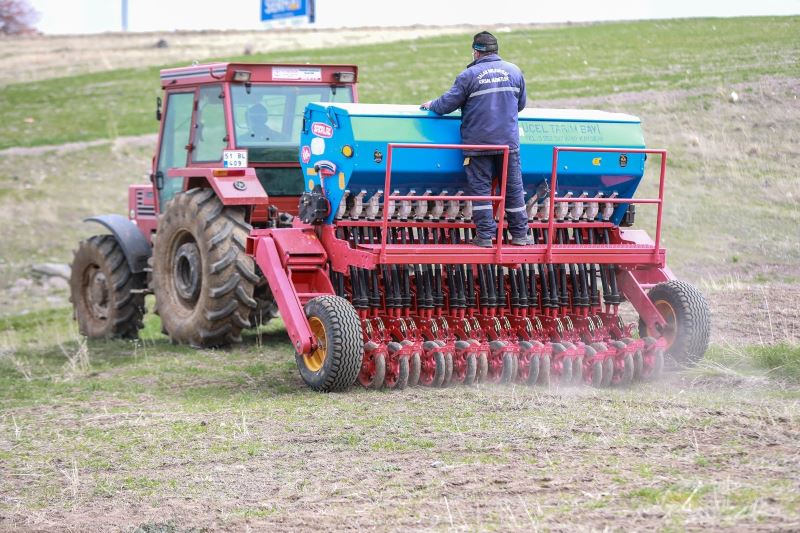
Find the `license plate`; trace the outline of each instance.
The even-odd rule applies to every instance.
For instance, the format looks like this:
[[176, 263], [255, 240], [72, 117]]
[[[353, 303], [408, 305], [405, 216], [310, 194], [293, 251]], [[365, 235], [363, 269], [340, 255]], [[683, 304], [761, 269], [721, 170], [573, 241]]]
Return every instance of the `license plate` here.
[[248, 150], [223, 150], [223, 164], [224, 168], [246, 168], [248, 165]]

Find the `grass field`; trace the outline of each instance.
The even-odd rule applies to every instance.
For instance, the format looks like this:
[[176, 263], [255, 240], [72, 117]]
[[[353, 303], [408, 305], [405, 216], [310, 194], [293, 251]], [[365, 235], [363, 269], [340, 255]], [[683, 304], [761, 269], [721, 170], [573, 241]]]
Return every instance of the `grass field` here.
[[[79, 222], [85, 215], [126, 210], [127, 184], [144, 181], [153, 147], [153, 101], [158, 93], [157, 68], [112, 70], [0, 86], [0, 203], [0, 310], [0, 529], [181, 531], [226, 529], [529, 530], [800, 530], [800, 307], [800, 179], [800, 116], [799, 17], [644, 22], [516, 30], [500, 34], [502, 55], [525, 68], [532, 104], [541, 107], [592, 107], [641, 115], [649, 145], [670, 150], [664, 233], [671, 266], [681, 278], [696, 282], [712, 303], [712, 348], [699, 366], [629, 390], [555, 389], [486, 386], [319, 395], [308, 391], [300, 380], [285, 330], [279, 320], [247, 335], [243, 344], [228, 350], [194, 350], [169, 344], [152, 314], [139, 342], [87, 342], [77, 334], [64, 290], [30, 282], [30, 265], [43, 261], [68, 262], [75, 243], [95, 230]], [[466, 62], [468, 34], [375, 45], [252, 56], [239, 59], [357, 63], [361, 67], [361, 101], [417, 103], [443, 92]], [[650, 229], [646, 209], [636, 222]]]
[[[528, 77], [529, 94], [536, 99], [589, 96], [619, 92], [725, 86], [771, 75], [800, 76], [800, 45], [795, 37], [800, 31], [800, 17], [748, 19], [711, 19], [604, 24], [551, 29], [533, 29], [501, 34], [503, 55], [519, 64]], [[5, 125], [0, 133], [0, 147], [44, 145], [155, 132], [154, 109], [155, 97], [159, 94], [158, 68], [113, 70], [5, 86], [0, 89], [0, 120]], [[328, 63], [354, 63], [360, 65], [360, 95], [363, 102], [419, 103], [437, 95], [450, 85], [457, 74], [469, 60], [469, 36], [449, 36], [354, 47], [341, 46], [324, 50], [306, 50], [225, 58], [229, 60]]]

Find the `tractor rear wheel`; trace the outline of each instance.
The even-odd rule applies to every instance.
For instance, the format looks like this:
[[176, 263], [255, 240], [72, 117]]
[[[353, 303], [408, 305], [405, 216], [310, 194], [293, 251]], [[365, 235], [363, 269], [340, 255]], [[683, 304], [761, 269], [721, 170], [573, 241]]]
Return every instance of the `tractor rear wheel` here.
[[111, 235], [97, 235], [81, 242], [74, 254], [71, 270], [70, 289], [75, 319], [78, 323], [80, 333], [89, 338], [137, 338], [139, 330], [143, 327], [144, 303], [144, 295], [139, 290], [144, 289], [145, 282], [143, 274], [133, 274], [115, 237]]
[[[666, 352], [677, 365], [692, 366], [704, 356], [709, 344], [710, 330], [710, 312], [707, 302], [701, 293], [691, 284], [676, 279], [657, 285], [650, 290], [649, 297], [668, 324], [661, 334], [666, 338], [668, 345]], [[646, 325], [640, 319], [639, 330], [640, 337], [655, 336], [653, 332], [648, 332]]]
[[280, 317], [277, 303], [274, 298], [267, 282], [256, 266], [256, 271], [261, 279], [254, 289], [253, 297], [257, 303], [256, 308], [252, 310], [250, 317], [250, 322], [253, 327], [258, 327], [266, 325], [273, 319]]
[[[305, 305], [305, 313], [309, 321], [309, 326], [317, 341], [315, 349], [309, 354], [296, 354], [296, 361], [302, 380], [315, 391], [330, 392], [347, 390], [354, 384], [361, 370], [364, 345], [360, 320], [354, 308], [346, 299], [332, 295], [323, 295], [312, 299]], [[383, 375], [380, 375], [380, 384], [383, 384]]]
[[201, 347], [221, 346], [240, 341], [241, 330], [251, 326], [249, 318], [258, 303], [253, 297], [254, 287], [260, 280], [251, 257], [246, 255], [244, 249], [250, 226], [246, 223], [244, 208], [224, 206], [211, 188], [197, 188], [177, 195], [168, 203], [164, 212], [160, 217], [153, 253], [153, 270], [152, 277], [157, 311], [161, 318], [163, 328], [174, 342]]

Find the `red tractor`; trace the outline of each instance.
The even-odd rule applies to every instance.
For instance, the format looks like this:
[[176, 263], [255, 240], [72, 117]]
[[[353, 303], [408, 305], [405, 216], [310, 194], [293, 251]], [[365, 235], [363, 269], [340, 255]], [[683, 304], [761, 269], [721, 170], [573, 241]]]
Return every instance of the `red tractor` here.
[[357, 67], [350, 65], [263, 65], [219, 63], [162, 70], [160, 78], [164, 96], [164, 110], [159, 97], [156, 115], [160, 123], [159, 141], [153, 158], [150, 184], [129, 187], [129, 216], [105, 215], [86, 219], [104, 225], [112, 234], [92, 237], [80, 243], [72, 264], [71, 297], [81, 334], [94, 338], [136, 337], [142, 326], [145, 294], [154, 293], [164, 332], [175, 342], [201, 347], [226, 345], [238, 341], [242, 330], [268, 321], [277, 312], [270, 288], [251, 257], [245, 253], [245, 244], [252, 227], [290, 227], [304, 186], [299, 163], [297, 138], [302, 127], [304, 110], [309, 102], [355, 102]]

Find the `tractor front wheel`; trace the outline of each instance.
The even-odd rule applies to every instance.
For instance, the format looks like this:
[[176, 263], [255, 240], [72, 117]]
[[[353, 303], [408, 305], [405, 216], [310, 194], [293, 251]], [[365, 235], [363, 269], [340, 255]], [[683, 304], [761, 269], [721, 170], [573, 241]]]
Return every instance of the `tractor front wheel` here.
[[258, 303], [253, 297], [255, 283], [260, 282], [252, 258], [245, 254], [244, 247], [250, 227], [245, 220], [244, 208], [224, 206], [211, 188], [197, 188], [177, 195], [167, 204], [164, 214], [160, 216], [153, 252], [153, 269], [152, 278], [157, 311], [161, 318], [163, 328], [174, 342], [200, 347], [224, 346], [239, 341], [241, 330], [251, 326], [249, 318]]
[[81, 242], [75, 252], [71, 268], [70, 289], [75, 318], [78, 323], [80, 333], [89, 338], [136, 338], [143, 325], [142, 320], [144, 312], [144, 296], [141, 291], [144, 287], [144, 274], [133, 274], [115, 237], [111, 235], [98, 235]]

